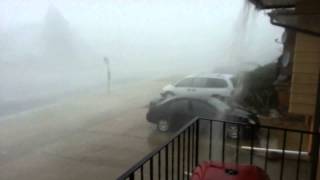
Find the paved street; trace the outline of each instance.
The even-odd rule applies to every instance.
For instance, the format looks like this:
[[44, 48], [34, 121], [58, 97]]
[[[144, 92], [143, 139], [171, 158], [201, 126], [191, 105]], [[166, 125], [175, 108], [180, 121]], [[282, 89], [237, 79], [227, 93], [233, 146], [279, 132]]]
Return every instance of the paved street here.
[[71, 97], [62, 102], [0, 119], [0, 180], [13, 180], [21, 179], [40, 180], [101, 179], [114, 179], [122, 172], [131, 165], [164, 141], [168, 137], [165, 135], [159, 136], [145, 119], [145, 115], [147, 110], [146, 106], [151, 99], [158, 94], [161, 87], [169, 81], [166, 80], [161, 80], [150, 82], [142, 82], [138, 84], [123, 88], [109, 95], [105, 93], [92, 93], [85, 95]]

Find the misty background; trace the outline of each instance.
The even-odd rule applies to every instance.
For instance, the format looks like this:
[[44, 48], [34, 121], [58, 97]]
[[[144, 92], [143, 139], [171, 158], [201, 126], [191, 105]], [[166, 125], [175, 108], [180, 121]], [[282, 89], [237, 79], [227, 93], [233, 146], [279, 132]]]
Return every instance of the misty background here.
[[210, 72], [221, 69], [226, 69], [234, 71], [253, 67], [273, 61], [280, 55], [282, 46], [274, 42], [276, 38], [280, 38], [283, 30], [277, 27], [270, 25], [268, 16], [262, 11], [257, 11], [242, 0], [206, 0], [202, 1], [188, 0], [165, 0], [157, 1], [137, 0], [133, 1], [125, 0], [113, 0], [101, 1], [95, 0], [69, 1], [57, 0], [53, 1], [33, 0], [26, 1], [20, 0], [1, 0], [0, 6], [0, 116], [14, 111], [20, 106], [29, 107], [33, 104], [50, 102], [77, 92], [93, 89], [106, 89], [107, 81], [106, 65], [103, 60], [104, 56], [109, 59], [112, 73], [112, 84], [116, 86], [121, 84], [167, 77], [176, 75], [203, 72]]

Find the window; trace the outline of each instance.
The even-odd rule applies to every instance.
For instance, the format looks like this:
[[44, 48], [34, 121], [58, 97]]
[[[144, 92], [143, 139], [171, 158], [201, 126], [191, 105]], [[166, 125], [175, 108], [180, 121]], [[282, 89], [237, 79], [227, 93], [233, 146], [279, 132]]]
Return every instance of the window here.
[[174, 113], [188, 113], [188, 100], [184, 99], [178, 99], [180, 100], [176, 100], [172, 102], [171, 101], [170, 108], [171, 112]]
[[222, 79], [212, 78], [208, 78], [207, 81], [206, 87], [209, 88], [223, 88], [228, 87], [228, 85], [226, 81]]
[[207, 79], [208, 78], [193, 78], [193, 80], [192, 87], [201, 88], [205, 88], [206, 87]]
[[220, 111], [220, 112], [224, 112], [230, 109], [230, 108], [227, 104], [216, 98], [212, 98], [208, 100], [209, 104], [210, 104]]
[[215, 108], [210, 106], [210, 105], [200, 101], [193, 100], [192, 103], [192, 107], [193, 113], [196, 117], [197, 116], [205, 118], [213, 118], [214, 114], [216, 111], [216, 109]]
[[176, 84], [176, 87], [191, 87], [192, 85], [193, 79], [192, 78], [189, 78], [182, 80]]

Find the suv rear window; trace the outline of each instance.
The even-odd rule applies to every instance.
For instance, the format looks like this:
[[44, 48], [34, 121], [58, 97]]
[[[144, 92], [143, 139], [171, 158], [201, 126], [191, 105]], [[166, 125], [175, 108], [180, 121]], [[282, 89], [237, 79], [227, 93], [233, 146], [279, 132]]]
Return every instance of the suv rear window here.
[[212, 78], [208, 78], [207, 80], [206, 87], [209, 88], [223, 88], [228, 87], [228, 85], [226, 81], [222, 79]]

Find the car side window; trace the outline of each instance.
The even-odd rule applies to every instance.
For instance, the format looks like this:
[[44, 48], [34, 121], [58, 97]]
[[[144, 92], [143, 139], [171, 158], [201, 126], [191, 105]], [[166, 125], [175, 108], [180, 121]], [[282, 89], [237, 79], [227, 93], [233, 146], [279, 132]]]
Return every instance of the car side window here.
[[191, 87], [192, 86], [193, 78], [188, 78], [183, 80], [182, 80], [175, 85], [177, 87]]
[[228, 87], [228, 86], [227, 82], [223, 79], [213, 78], [208, 78], [207, 80], [206, 87], [209, 88], [224, 88]]
[[181, 100], [178, 100], [171, 102], [170, 107], [170, 111], [175, 113], [179, 112], [177, 113], [188, 113], [189, 106], [188, 105], [188, 100], [184, 99], [179, 99]]
[[207, 79], [208, 78], [193, 78], [193, 82], [192, 87], [199, 88], [205, 88], [206, 87]]
[[192, 101], [192, 110], [194, 115], [197, 116], [207, 118], [212, 118], [214, 115], [216, 111], [216, 109], [208, 104], [204, 103], [205, 102], [196, 101]]

